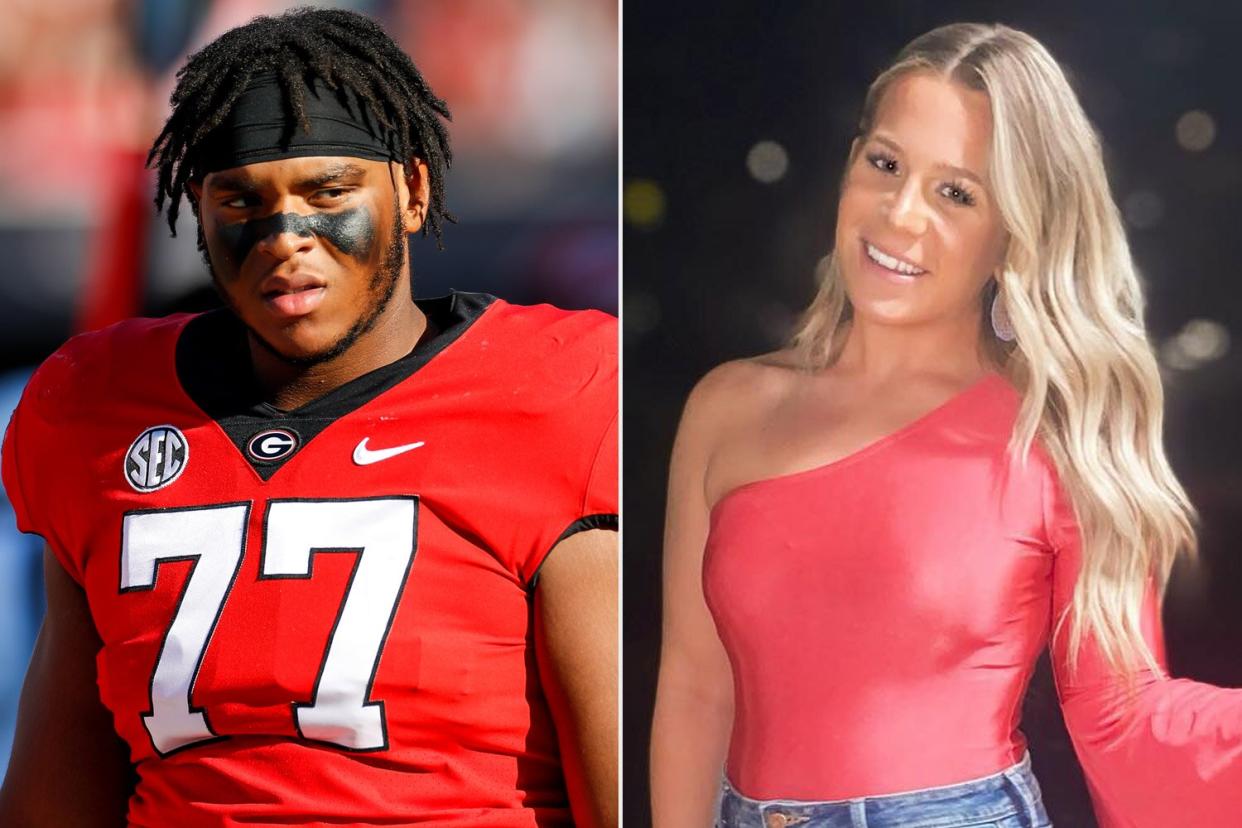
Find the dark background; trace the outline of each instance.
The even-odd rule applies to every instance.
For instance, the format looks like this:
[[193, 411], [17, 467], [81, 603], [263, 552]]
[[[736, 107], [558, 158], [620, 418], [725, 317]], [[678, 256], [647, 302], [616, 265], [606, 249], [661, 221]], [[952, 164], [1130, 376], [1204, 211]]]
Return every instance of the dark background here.
[[[1223, 685], [1242, 687], [1242, 445], [1237, 426], [1242, 393], [1242, 355], [1227, 337], [1242, 332], [1238, 218], [1242, 213], [1242, 109], [1237, 58], [1242, 12], [1207, 3], [1074, 5], [960, 2], [778, 3], [731, 1], [670, 4], [635, 0], [625, 5], [623, 111], [625, 411], [624, 800], [627, 827], [649, 825], [647, 752], [658, 657], [661, 536], [667, 461], [681, 406], [694, 381], [716, 363], [777, 348], [813, 294], [812, 269], [832, 240], [837, 183], [866, 88], [906, 42], [932, 27], [954, 21], [1002, 22], [1032, 33], [1059, 59], [1103, 141], [1110, 178], [1146, 288], [1149, 332], [1160, 353], [1168, 393], [1166, 440], [1175, 469], [1201, 512], [1202, 565], [1177, 569], [1164, 610], [1172, 674]], [[1023, 722], [1050, 815], [1058, 827], [1095, 825], [1082, 776], [1065, 733], [1045, 657], [1028, 693]], [[782, 178], [767, 184], [748, 172], [747, 155], [762, 140], [780, 144], [789, 162]], [[894, 751], [919, 750], [919, 745], [892, 745]]]

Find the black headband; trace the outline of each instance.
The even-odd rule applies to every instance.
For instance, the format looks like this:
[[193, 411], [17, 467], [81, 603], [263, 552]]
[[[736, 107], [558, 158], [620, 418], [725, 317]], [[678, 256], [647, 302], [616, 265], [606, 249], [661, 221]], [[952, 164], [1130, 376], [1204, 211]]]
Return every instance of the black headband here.
[[243, 165], [288, 158], [312, 156], [346, 156], [380, 161], [393, 160], [401, 162], [396, 135], [376, 122], [356, 94], [343, 87], [341, 93], [331, 89], [318, 77], [303, 80], [304, 109], [311, 131], [303, 131], [286, 100], [276, 71], [268, 70], [254, 74], [223, 123], [206, 136], [195, 155], [194, 168], [196, 176]]

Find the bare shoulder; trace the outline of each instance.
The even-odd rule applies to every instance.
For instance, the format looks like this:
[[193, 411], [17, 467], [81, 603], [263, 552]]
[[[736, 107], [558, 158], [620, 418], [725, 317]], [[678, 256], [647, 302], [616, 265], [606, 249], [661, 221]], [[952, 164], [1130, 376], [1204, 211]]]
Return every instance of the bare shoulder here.
[[802, 374], [794, 355], [787, 349], [753, 357], [729, 361], [715, 367], [701, 378], [690, 393], [682, 419], [682, 432], [710, 450], [729, 440], [730, 435], [753, 428], [786, 396]]

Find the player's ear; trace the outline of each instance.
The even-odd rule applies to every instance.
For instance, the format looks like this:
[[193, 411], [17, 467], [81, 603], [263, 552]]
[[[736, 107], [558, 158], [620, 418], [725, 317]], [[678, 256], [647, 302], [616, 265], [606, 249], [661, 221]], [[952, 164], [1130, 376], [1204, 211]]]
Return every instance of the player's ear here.
[[412, 234], [421, 230], [425, 222], [430, 203], [430, 176], [427, 164], [416, 157], [411, 157], [408, 163], [404, 165], [401, 198], [403, 224], [406, 234]]

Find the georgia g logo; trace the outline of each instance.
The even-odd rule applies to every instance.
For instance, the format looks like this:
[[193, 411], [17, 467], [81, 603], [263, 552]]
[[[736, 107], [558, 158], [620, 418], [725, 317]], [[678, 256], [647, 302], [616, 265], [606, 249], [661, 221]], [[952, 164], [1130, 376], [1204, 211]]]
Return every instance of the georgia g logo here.
[[287, 457], [298, 448], [300, 442], [297, 434], [289, 429], [279, 428], [262, 431], [254, 435], [247, 443], [247, 453], [255, 460], [259, 462], [274, 462]]
[[143, 493], [155, 491], [172, 483], [181, 474], [188, 462], [189, 450], [188, 442], [182, 432], [171, 424], [147, 428], [131, 445], [125, 457], [125, 478], [132, 488]]

